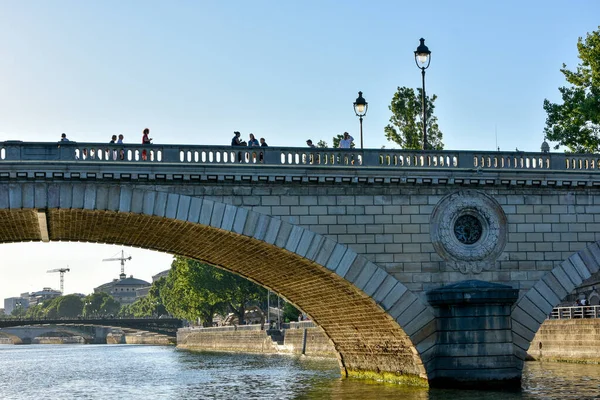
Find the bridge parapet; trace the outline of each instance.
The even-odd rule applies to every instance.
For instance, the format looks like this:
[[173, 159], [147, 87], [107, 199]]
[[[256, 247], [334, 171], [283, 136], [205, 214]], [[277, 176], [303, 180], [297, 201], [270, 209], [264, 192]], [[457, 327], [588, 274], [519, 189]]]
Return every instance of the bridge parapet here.
[[360, 167], [436, 169], [449, 170], [455, 169], [506, 170], [600, 171], [600, 155], [553, 153], [498, 152], [472, 151], [434, 151], [379, 149], [349, 149], [270, 147], [251, 147], [207, 146], [170, 144], [156, 145], [63, 142], [35, 142], [5, 141], [0, 144], [0, 162], [21, 161], [63, 161], [121, 163], [139, 162], [160, 164], [165, 163], [204, 165], [234, 165], [247, 164], [256, 165], [303, 166], [308, 168], [344, 166]]

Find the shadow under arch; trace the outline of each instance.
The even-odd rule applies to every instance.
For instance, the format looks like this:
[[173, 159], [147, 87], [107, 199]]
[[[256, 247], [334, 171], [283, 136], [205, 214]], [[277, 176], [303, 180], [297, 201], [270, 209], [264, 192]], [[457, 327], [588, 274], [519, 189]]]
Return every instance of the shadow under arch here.
[[338, 353], [342, 374], [412, 382], [427, 379], [427, 363], [434, 357], [435, 333], [435, 319], [431, 308], [387, 272], [345, 246], [302, 227], [240, 207], [189, 196], [152, 190], [134, 189], [126, 186], [64, 182], [60, 184], [30, 186], [14, 185], [7, 191], [0, 192], [0, 242], [30, 241], [43, 240], [45, 228], [48, 241], [76, 241], [117, 244], [150, 249], [192, 258], [237, 273], [281, 294], [311, 316], [332, 341]]
[[554, 307], [560, 304], [571, 292], [594, 274], [600, 270], [600, 242], [596, 242], [573, 254], [559, 265], [542, 276], [540, 280], [520, 298], [514, 306], [511, 314], [513, 338], [515, 354], [521, 361], [521, 366], [527, 355], [527, 351], [535, 335]]
[[[61, 326], [24, 325], [20, 325], [1, 329], [0, 334], [0, 338], [3, 337], [9, 338], [15, 344], [25, 344], [34, 343], [34, 339], [43, 338], [63, 338], [67, 337], [71, 338], [76, 337], [81, 337], [88, 343], [93, 343], [94, 337], [85, 331], [73, 327]], [[31, 335], [35, 333], [35, 337]]]

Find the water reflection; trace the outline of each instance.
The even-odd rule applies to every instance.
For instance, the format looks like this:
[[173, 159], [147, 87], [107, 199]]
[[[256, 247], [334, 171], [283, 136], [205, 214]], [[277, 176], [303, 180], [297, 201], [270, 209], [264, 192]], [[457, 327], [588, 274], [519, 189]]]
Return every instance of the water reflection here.
[[279, 356], [223, 354], [190, 352], [168, 347], [102, 345], [86, 346], [46, 346], [42, 345], [22, 346], [0, 346], [0, 399], [12, 400], [31, 399], [148, 399], [358, 399], [461, 400], [490, 399], [600, 399], [600, 367], [596, 365], [549, 363], [526, 363], [523, 378], [523, 391], [518, 393], [424, 389], [341, 378], [336, 360]]

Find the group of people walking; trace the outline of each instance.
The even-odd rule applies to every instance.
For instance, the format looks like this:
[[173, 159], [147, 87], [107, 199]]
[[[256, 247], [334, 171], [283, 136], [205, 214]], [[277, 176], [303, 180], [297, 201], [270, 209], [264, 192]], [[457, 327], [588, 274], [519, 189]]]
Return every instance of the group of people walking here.
[[[249, 138], [247, 142], [241, 139], [241, 133], [238, 131], [234, 131], [234, 137], [232, 138], [231, 145], [234, 146], [263, 147], [269, 147], [264, 138], [257, 139], [253, 133], [249, 133]], [[344, 132], [343, 137], [339, 142], [339, 148], [351, 148], [354, 139], [348, 132]], [[148, 145], [151, 144], [153, 139], [149, 137], [150, 129], [144, 128], [142, 136], [142, 144]], [[112, 136], [109, 144], [124, 144], [124, 135], [122, 134]], [[66, 134], [62, 132], [60, 142], [68, 142], [69, 140]], [[316, 147], [310, 138], [306, 142], [308, 147], [312, 148]], [[142, 150], [142, 159], [147, 159], [147, 154], [146, 150]]]
[[[144, 128], [142, 135], [142, 144], [148, 145], [152, 144], [153, 139], [148, 136], [150, 132], [149, 128]], [[117, 135], [112, 135], [111, 139], [108, 144], [124, 144], [124, 135], [122, 134]], [[117, 159], [118, 156], [122, 161], [125, 157], [125, 151], [122, 149], [117, 152], [117, 150], [113, 150], [113, 159]], [[148, 152], [145, 148], [141, 152], [141, 156], [142, 160], [148, 160]], [[61, 136], [60, 142], [69, 142], [66, 133], [62, 133]], [[87, 158], [87, 149], [83, 149], [82, 153], [82, 157]]]
[[238, 131], [234, 131], [234, 137], [232, 138], [231, 145], [234, 146], [242, 146], [255, 147], [253, 146], [269, 147], [264, 138], [260, 138], [260, 140], [256, 139], [254, 134], [250, 132], [248, 142], [243, 141], [241, 138], [241, 133]]
[[[142, 138], [142, 144], [152, 144], [153, 139], [149, 137], [150, 130], [146, 127], [143, 131]], [[112, 135], [111, 139], [109, 143], [110, 144], [123, 144], [124, 142], [124, 135], [122, 134], [117, 135]], [[62, 133], [60, 141], [63, 142], [69, 142], [69, 139], [67, 137], [66, 133]]]
[[[249, 134], [249, 140], [246, 142], [241, 139], [241, 133], [238, 131], [234, 131], [234, 137], [232, 138], [231, 145], [234, 146], [246, 146], [251, 147], [255, 146], [268, 147], [268, 146], [264, 138], [256, 139], [254, 134], [252, 133]], [[354, 139], [348, 132], [343, 132], [343, 138], [339, 142], [339, 148], [351, 148], [353, 143]], [[306, 142], [309, 148], [316, 148], [311, 139], [308, 139]]]

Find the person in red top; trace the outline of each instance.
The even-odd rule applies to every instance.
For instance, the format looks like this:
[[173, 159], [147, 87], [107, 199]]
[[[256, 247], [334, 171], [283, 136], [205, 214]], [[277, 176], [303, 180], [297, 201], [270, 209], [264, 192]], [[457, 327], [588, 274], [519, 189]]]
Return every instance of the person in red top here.
[[[151, 144], [152, 138], [149, 138], [149, 129], [147, 128], [146, 127], [143, 131], [142, 144], [146, 145]], [[147, 150], [143, 149], [145, 150], [142, 150], [142, 160], [147, 160]]]

